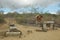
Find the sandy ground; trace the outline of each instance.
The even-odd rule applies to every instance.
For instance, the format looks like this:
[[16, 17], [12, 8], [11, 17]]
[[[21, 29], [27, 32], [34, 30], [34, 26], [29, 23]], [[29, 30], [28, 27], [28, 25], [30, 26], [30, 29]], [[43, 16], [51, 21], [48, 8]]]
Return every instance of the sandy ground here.
[[[22, 31], [23, 34], [21, 38], [20, 38], [17, 36], [10, 36], [6, 37], [0, 36], [0, 40], [60, 40], [60, 28], [57, 29], [59, 30], [50, 30], [47, 32], [36, 31], [36, 30], [40, 30], [40, 28], [39, 27], [27, 26], [19, 25], [15, 25], [17, 26], [17, 30], [18, 28], [21, 32]], [[3, 30], [5, 31], [7, 29], [2, 28], [2, 30], [0, 27], [0, 31]], [[28, 33], [27, 31], [29, 30], [33, 32]], [[0, 33], [0, 35], [1, 35], [1, 34]]]

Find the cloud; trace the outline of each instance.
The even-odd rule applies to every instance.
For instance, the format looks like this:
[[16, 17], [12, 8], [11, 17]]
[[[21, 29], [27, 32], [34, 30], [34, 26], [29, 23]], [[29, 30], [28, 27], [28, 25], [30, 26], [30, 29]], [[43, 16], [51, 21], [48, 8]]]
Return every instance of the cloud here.
[[0, 0], [0, 8], [7, 8], [16, 9], [22, 7], [30, 6], [39, 5], [43, 7], [46, 7], [51, 4], [55, 3], [60, 2], [60, 0]]

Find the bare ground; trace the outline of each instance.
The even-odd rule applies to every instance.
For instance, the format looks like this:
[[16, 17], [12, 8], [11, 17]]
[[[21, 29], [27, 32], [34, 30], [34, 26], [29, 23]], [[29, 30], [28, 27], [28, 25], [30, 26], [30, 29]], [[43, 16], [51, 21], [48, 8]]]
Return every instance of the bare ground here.
[[[10, 36], [6, 37], [0, 36], [0, 40], [60, 40], [60, 28], [57, 29], [59, 30], [50, 30], [47, 32], [36, 31], [36, 30], [40, 30], [40, 28], [38, 27], [28, 26], [18, 25], [16, 24], [18, 30], [19, 28], [20, 32], [21, 30], [23, 34], [21, 38], [20, 38], [17, 36]], [[2, 31], [6, 31], [8, 27], [9, 26], [2, 26], [4, 27], [0, 27], [0, 32]], [[29, 29], [30, 32], [29, 33], [27, 32]], [[0, 33], [1, 36], [2, 33]]]

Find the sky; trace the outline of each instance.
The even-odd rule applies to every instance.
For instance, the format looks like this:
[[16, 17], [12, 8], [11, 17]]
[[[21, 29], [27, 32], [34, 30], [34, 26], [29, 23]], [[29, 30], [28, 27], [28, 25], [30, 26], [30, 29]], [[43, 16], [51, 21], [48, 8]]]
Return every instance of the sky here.
[[37, 10], [38, 11], [40, 12], [43, 8], [45, 13], [47, 11], [48, 11], [52, 13], [55, 13], [58, 9], [59, 11], [60, 7], [57, 5], [60, 5], [60, 0], [0, 0], [0, 10], [4, 10], [5, 12], [14, 11], [12, 10], [16, 11], [20, 11], [20, 12], [25, 10], [29, 11], [27, 10], [31, 11], [33, 9], [30, 7], [36, 7], [34, 8], [38, 7]]

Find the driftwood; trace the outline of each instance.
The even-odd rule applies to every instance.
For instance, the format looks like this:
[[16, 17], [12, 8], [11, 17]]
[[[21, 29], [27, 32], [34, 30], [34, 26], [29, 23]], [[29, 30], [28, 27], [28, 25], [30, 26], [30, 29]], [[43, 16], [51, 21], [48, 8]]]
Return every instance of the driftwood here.
[[53, 30], [57, 27], [54, 26], [55, 22], [53, 21], [44, 21], [43, 26], [43, 30], [47, 30], [47, 24], [50, 24], [50, 29], [52, 30], [53, 28]]
[[28, 30], [27, 33], [28, 34], [32, 33], [32, 30]]
[[10, 26], [8, 31], [5, 32], [4, 35], [6, 37], [9, 35], [18, 35], [20, 38], [22, 34], [22, 32], [16, 28], [14, 24], [10, 24], [9, 26]]
[[11, 29], [13, 30], [6, 31], [4, 34], [5, 38], [6, 37], [10, 35], [19, 36], [19, 39], [21, 37], [22, 33], [22, 32], [16, 29]]

